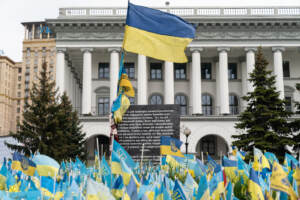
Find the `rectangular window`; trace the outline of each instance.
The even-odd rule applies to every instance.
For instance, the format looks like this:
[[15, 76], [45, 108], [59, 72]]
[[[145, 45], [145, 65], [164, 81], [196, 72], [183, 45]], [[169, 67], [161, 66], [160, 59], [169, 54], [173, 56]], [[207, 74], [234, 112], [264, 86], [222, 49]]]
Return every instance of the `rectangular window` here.
[[20, 105], [20, 100], [17, 100], [17, 105]]
[[30, 73], [30, 67], [26, 67], [26, 69], [25, 73]]
[[27, 48], [26, 51], [26, 56], [29, 57], [31, 53], [30, 50], [30, 48]]
[[29, 84], [27, 82], [25, 85], [25, 89], [29, 89]]
[[29, 91], [27, 91], [29, 90], [25, 91], [25, 98], [28, 98], [29, 96]]
[[109, 114], [109, 97], [99, 97], [98, 100], [98, 115], [105, 115]]
[[283, 77], [288, 77], [286, 78], [290, 77], [290, 66], [289, 61], [283, 61]]
[[45, 57], [46, 55], [46, 47], [42, 47], [42, 56]]
[[21, 81], [21, 76], [18, 76], [18, 81]]
[[21, 84], [18, 84], [18, 89], [21, 89]]
[[19, 99], [21, 96], [21, 92], [18, 92], [17, 95]]
[[98, 78], [101, 79], [109, 79], [109, 63], [99, 63], [98, 74]]
[[150, 79], [153, 80], [162, 80], [162, 63], [150, 63]]
[[38, 67], [36, 65], [34, 68], [34, 72], [37, 73], [38, 71]]
[[20, 113], [20, 107], [17, 108], [17, 113]]
[[237, 79], [237, 63], [229, 63], [228, 66], [228, 79], [231, 80]]
[[175, 79], [176, 80], [186, 80], [186, 64], [184, 63], [174, 63]]
[[212, 77], [211, 72], [212, 64], [210, 63], [201, 63], [201, 79], [206, 80], [210, 80]]
[[128, 76], [128, 78], [133, 79], [135, 78], [135, 70], [134, 63], [124, 63], [124, 67], [126, 72]]
[[22, 68], [18, 68], [18, 73], [21, 73], [22, 72]]
[[26, 75], [25, 78], [25, 82], [28, 82], [30, 80], [30, 76], [28, 75]]

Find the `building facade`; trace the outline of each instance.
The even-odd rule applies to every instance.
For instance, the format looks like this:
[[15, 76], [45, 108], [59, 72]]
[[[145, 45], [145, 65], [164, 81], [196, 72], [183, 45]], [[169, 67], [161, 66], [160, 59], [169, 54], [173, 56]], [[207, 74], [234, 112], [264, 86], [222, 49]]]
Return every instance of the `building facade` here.
[[50, 73], [50, 79], [55, 81], [56, 59], [56, 51], [55, 34], [48, 27], [45, 22], [27, 22], [21, 24], [24, 26], [25, 32], [23, 43], [23, 50], [22, 48], [23, 55], [23, 59], [22, 68], [18, 75], [17, 90], [16, 96], [21, 99], [17, 101], [17, 111], [16, 115], [17, 117], [17, 121], [22, 122], [25, 101], [30, 100], [29, 96], [33, 83], [37, 82], [41, 71], [43, 62], [46, 62], [48, 67], [47, 68]]
[[[160, 9], [180, 16], [196, 26], [196, 37], [186, 50], [189, 61], [185, 64], [181, 64], [161, 61], [140, 55], [125, 52], [125, 67], [136, 91], [136, 97], [129, 100], [134, 104], [142, 105], [151, 104], [179, 104], [181, 109], [181, 125], [189, 128], [192, 132], [189, 141], [188, 151], [198, 155], [202, 152], [207, 152], [216, 159], [230, 151], [232, 139], [231, 135], [238, 133], [234, 126], [237, 121], [237, 116], [246, 106], [241, 97], [254, 88], [247, 80], [255, 64], [255, 53], [258, 47], [262, 47], [263, 52], [269, 63], [268, 67], [276, 77], [276, 87], [280, 94], [280, 98], [286, 99], [288, 103], [286, 109], [293, 111], [295, 102], [300, 100], [300, 94], [295, 88], [296, 83], [300, 82], [300, 8], [175, 8], [165, 7]], [[57, 19], [47, 19], [46, 23], [55, 34], [56, 42], [56, 82], [60, 93], [67, 92], [75, 109], [79, 111], [83, 125], [83, 129], [89, 139], [87, 144], [91, 149], [96, 148], [94, 138], [98, 136], [107, 141], [110, 131], [108, 117], [111, 103], [116, 97], [119, 65], [126, 15], [126, 8], [61, 8]], [[184, 142], [185, 136], [181, 133], [180, 137]]]
[[17, 103], [19, 100], [16, 96], [16, 89], [17, 75], [21, 69], [21, 64], [23, 63], [16, 63], [7, 57], [5, 56], [0, 56], [0, 136], [4, 136], [8, 135], [12, 130], [12, 132], [16, 131], [17, 124], [16, 121]]

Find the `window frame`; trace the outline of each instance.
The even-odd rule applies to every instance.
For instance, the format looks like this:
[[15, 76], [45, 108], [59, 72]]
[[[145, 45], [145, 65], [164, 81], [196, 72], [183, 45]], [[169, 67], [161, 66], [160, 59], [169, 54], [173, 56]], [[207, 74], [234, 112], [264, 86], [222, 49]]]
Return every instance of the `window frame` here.
[[[99, 79], [102, 80], [100, 79], [108, 80], [110, 77], [110, 63], [106, 62], [99, 62], [98, 65], [98, 79]], [[100, 71], [100, 67], [104, 70], [103, 71], [103, 72]], [[104, 66], [101, 67], [101, 65], [106, 65]], [[106, 69], [108, 69], [107, 71], [106, 73]], [[102, 76], [100, 75], [103, 74]]]
[[[174, 63], [174, 80], [187, 80], [187, 67], [186, 63]], [[177, 75], [177, 71], [179, 72], [178, 74], [178, 78]], [[183, 69], [183, 74], [182, 72]], [[182, 76], [183, 75], [185, 76]]]
[[[203, 93], [201, 96], [202, 109], [202, 113], [204, 116], [208, 116], [213, 115], [213, 100], [212, 95], [211, 95], [207, 93]], [[204, 103], [208, 101], [204, 101], [204, 99], [203, 99], [205, 96], [210, 98], [209, 102], [210, 101], [209, 105], [208, 103]]]
[[[155, 93], [157, 94], [152, 94], [149, 98], [149, 103], [147, 104], [152, 105], [163, 105], [164, 104], [163, 97], [162, 95]], [[159, 100], [161, 100], [161, 104], [156, 104], [158, 103], [152, 104], [152, 98], [156, 97], [155, 100], [157, 103], [157, 97], [158, 97], [162, 98]]]
[[[150, 80], [162, 80], [163, 78], [162, 63], [157, 62], [153, 62], [151, 63], [150, 64]], [[160, 71], [160, 77], [158, 76], [159, 74], [158, 72]], [[154, 70], [154, 73], [152, 73], [152, 70]], [[153, 75], [155, 76], [152, 76]]]
[[[135, 63], [133, 62], [125, 62], [124, 64], [124, 68], [127, 74], [129, 79], [135, 79]], [[131, 70], [133, 69], [133, 71], [129, 71]]]
[[[102, 116], [107, 116], [109, 114], [110, 108], [110, 97], [104, 96], [97, 96], [97, 115]], [[98, 105], [103, 104], [103, 113], [100, 112], [100, 106]], [[105, 107], [106, 103], [108, 107], [107, 108], [107, 114], [105, 111]], [[102, 100], [103, 98], [103, 102], [99, 102], [101, 98]]]
[[[228, 63], [228, 79], [231, 80], [237, 80], [238, 78], [238, 63], [232, 62], [230, 63]], [[235, 68], [235, 73], [232, 72], [233, 71], [229, 69], [234, 66]], [[232, 77], [232, 75], [233, 75], [235, 74], [235, 77]]]
[[[212, 63], [210, 62], [204, 62], [202, 63], [201, 64], [201, 79], [204, 80], [212, 80]], [[211, 77], [207, 78], [203, 75], [206, 75], [206, 73], [203, 73], [204, 69], [204, 67], [207, 67], [205, 66], [209, 66], [209, 70], [210, 74], [208, 75]]]
[[[186, 95], [184, 94], [178, 94], [176, 95], [175, 96], [175, 104], [180, 106], [180, 115], [188, 115], [188, 100]], [[178, 97], [180, 98], [179, 102], [180, 101], [178, 105], [177, 101]], [[183, 97], [184, 97], [185, 104], [182, 103]], [[185, 112], [186, 113], [182, 112], [184, 107], [185, 108]]]
[[[238, 98], [239, 99], [237, 95], [233, 94], [229, 94], [229, 110], [231, 115], [238, 115], [239, 113], [239, 102]], [[232, 103], [233, 102], [235, 103]]]

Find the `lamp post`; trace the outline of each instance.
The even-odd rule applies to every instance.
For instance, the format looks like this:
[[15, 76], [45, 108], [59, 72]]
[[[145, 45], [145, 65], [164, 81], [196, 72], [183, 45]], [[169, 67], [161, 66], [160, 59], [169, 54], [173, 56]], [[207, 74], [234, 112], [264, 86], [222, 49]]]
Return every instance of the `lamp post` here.
[[189, 128], [185, 127], [184, 128], [183, 133], [186, 137], [186, 143], [185, 141], [186, 150], [186, 154], [188, 154], [188, 138], [191, 133], [191, 130]]

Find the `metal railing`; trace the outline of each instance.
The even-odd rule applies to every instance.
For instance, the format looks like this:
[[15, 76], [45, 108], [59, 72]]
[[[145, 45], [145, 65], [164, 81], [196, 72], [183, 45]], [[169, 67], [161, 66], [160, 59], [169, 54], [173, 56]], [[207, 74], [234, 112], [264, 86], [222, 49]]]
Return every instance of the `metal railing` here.
[[[206, 16], [216, 17], [221, 16], [245, 16], [249, 17], [262, 16], [300, 16], [300, 7], [254, 7], [250, 8], [155, 8], [160, 10], [181, 16], [191, 16], [189, 17]], [[127, 8], [79, 8], [72, 7], [68, 8], [59, 8], [59, 17], [65, 18], [66, 17], [102, 17], [121, 16], [125, 16], [127, 12]]]

